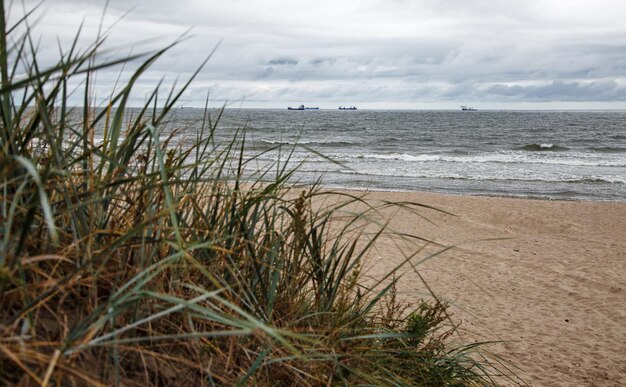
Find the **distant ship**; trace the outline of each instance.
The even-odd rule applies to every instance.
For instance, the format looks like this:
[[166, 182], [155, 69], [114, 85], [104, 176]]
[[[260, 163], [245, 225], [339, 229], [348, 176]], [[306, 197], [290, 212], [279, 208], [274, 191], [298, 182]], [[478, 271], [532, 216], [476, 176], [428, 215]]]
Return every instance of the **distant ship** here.
[[286, 108], [289, 110], [319, 110], [319, 107], [305, 107], [304, 105], [300, 105], [300, 106], [296, 108], [290, 107]]
[[349, 107], [340, 106], [338, 109], [341, 110], [357, 110], [357, 108], [353, 106]]
[[463, 105], [461, 107], [462, 112], [463, 111], [476, 111], [477, 109]]

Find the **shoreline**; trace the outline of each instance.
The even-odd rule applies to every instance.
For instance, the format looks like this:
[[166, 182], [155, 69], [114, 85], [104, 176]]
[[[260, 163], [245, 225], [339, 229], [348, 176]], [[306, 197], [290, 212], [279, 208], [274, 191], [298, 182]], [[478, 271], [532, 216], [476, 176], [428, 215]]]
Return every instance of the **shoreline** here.
[[[398, 190], [383, 188], [364, 188], [356, 187], [334, 186], [329, 186], [322, 184], [322, 189], [328, 191], [351, 192], [374, 193], [390, 193], [426, 195], [464, 197], [481, 197], [499, 199], [505, 199], [541, 201], [553, 202], [557, 201], [572, 202], [590, 202], [597, 203], [620, 204], [626, 204], [626, 198], [619, 200], [617, 199], [613, 200], [609, 199], [587, 198], [548, 197], [534, 196], [508, 196], [505, 194], [500, 195], [494, 194], [451, 192], [420, 190], [412, 190], [398, 189]], [[308, 184], [304, 184], [306, 187]]]
[[[626, 203], [618, 202], [532, 199], [406, 191], [369, 191], [332, 189], [336, 191], [364, 195], [368, 201], [414, 202], [440, 209], [454, 215], [423, 208], [418, 211], [423, 218], [408, 211], [392, 210], [383, 213], [390, 221], [390, 229], [423, 237], [441, 245], [455, 247], [419, 265], [417, 269], [436, 294], [450, 302], [454, 322], [460, 322], [461, 342], [504, 341], [484, 347], [520, 368], [514, 372], [530, 385], [626, 385], [626, 300]], [[402, 261], [404, 245], [383, 237], [368, 264], [370, 277], [378, 277]], [[398, 285], [398, 296], [408, 302], [428, 293], [413, 270], [406, 270]], [[515, 384], [509, 380], [502, 380], [503, 384]], [[432, 243], [425, 251], [434, 251]]]

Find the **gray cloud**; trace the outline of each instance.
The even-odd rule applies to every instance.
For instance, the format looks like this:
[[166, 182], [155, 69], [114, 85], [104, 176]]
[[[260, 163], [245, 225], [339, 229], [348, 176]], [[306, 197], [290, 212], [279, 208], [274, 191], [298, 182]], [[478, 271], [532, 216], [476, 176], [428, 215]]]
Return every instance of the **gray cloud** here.
[[314, 65], [312, 66], [316, 66], [333, 65], [336, 61], [336, 59], [332, 58], [315, 58], [310, 60], [310, 64]]
[[298, 64], [298, 60], [291, 58], [276, 58], [267, 62], [267, 65], [272, 66], [272, 65], [285, 66], [294, 66]]
[[483, 91], [488, 96], [502, 97], [519, 101], [532, 101], [536, 102], [555, 101], [626, 101], [626, 86], [620, 86], [616, 81], [600, 81], [584, 83], [578, 82], [571, 82], [553, 81], [546, 85], [530, 86], [519, 86], [495, 85], [489, 87]]
[[[255, 100], [278, 106], [289, 100], [341, 101], [369, 101], [394, 105], [400, 102], [423, 102], [455, 105], [459, 101], [496, 105], [500, 102], [625, 102], [626, 68], [626, 26], [621, 19], [626, 13], [626, 3], [620, 0], [599, 0], [595, 2], [486, 0], [380, 0], [335, 2], [330, 0], [320, 0], [315, 7], [288, 7], [280, 0], [216, 0], [212, 1], [190, 0], [183, 4], [164, 0], [138, 1], [111, 0], [104, 21], [105, 26], [115, 25], [108, 38], [109, 56], [126, 56], [134, 42], [149, 41], [131, 49], [135, 52], [167, 45], [192, 27], [192, 37], [173, 49], [152, 66], [142, 83], [145, 87], [165, 75], [167, 79], [186, 78], [222, 38], [223, 42], [186, 97], [189, 104], [201, 104], [208, 87], [217, 98]], [[96, 36], [103, 6], [101, 0], [50, 0], [44, 4], [44, 15], [35, 29], [42, 42], [42, 63], [53, 63], [58, 55], [56, 38], [68, 47], [82, 19], [86, 21], [80, 45], [85, 48]], [[118, 70], [98, 76], [103, 89], [117, 78]], [[11, 18], [15, 20], [20, 15], [21, 3], [12, 2]], [[26, 9], [36, 3], [26, 0]]]

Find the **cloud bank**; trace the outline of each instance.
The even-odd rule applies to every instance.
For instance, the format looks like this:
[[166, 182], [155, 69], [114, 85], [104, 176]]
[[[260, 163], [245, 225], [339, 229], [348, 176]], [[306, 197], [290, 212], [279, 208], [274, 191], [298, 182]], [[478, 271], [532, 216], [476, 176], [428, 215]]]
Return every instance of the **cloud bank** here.
[[[104, 16], [104, 26], [115, 25], [108, 39], [108, 46], [115, 49], [110, 55], [127, 53], [133, 43], [147, 41], [142, 47], [158, 47], [173, 41], [191, 27], [191, 38], [184, 41], [154, 65], [141, 84], [146, 90], [164, 74], [169, 79], [185, 79], [221, 39], [222, 44], [185, 98], [186, 105], [202, 105], [208, 89], [215, 100], [246, 100], [247, 106], [284, 106], [289, 103], [314, 102], [322, 107], [343, 104], [371, 103], [379, 107], [414, 106], [454, 108], [466, 103], [488, 108], [526, 104], [561, 106], [626, 107], [626, 11], [626, 2], [615, 0], [584, 1], [580, 0], [527, 1], [493, 0], [438, 1], [432, 0], [374, 0], [337, 2], [324, 0], [305, 6], [290, 5], [280, 1], [224, 0], [175, 2], [159, 0], [131, 2], [111, 0]], [[51, 0], [43, 4], [43, 16], [34, 30], [42, 36], [42, 55], [52, 61], [57, 53], [56, 39], [67, 46], [84, 19], [83, 41], [85, 45], [96, 36], [103, 9], [102, 1]], [[99, 80], [103, 90], [118, 76], [102, 74]], [[11, 4], [11, 18], [15, 19], [21, 12], [21, 1]], [[27, 9], [36, 3], [26, 1]]]

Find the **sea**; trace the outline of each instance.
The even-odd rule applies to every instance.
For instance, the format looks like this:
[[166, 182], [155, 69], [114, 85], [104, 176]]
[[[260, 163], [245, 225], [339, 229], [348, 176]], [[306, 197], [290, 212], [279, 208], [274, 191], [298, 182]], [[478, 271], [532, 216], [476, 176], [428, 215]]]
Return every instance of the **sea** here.
[[[419, 191], [454, 194], [551, 199], [607, 201], [626, 202], [626, 111], [460, 111], [384, 110], [316, 110], [290, 111], [286, 109], [230, 109], [224, 110], [217, 126], [216, 138], [227, 143], [236, 132], [243, 133], [245, 128], [246, 157], [255, 157], [249, 167], [263, 169], [276, 163], [299, 167], [293, 181], [308, 184], [320, 180], [325, 187], [362, 190]], [[192, 139], [204, 116], [204, 109], [183, 108], [174, 110], [172, 121], [184, 127], [185, 135]], [[218, 112], [211, 110], [212, 121], [217, 120]]]

